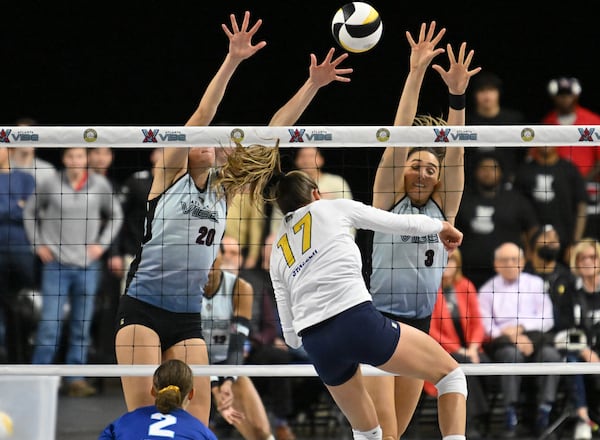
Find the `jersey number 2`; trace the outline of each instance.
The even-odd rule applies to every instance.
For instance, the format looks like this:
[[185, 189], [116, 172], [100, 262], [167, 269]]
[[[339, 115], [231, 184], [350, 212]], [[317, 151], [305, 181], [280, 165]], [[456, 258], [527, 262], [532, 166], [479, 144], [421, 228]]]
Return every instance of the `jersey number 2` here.
[[151, 415], [151, 419], [159, 421], [153, 423], [149, 426], [148, 433], [149, 436], [154, 436], [163, 437], [174, 438], [175, 432], [168, 429], [163, 429], [166, 427], [177, 424], [177, 418], [169, 414], [155, 413]]
[[[296, 234], [302, 231], [302, 255], [311, 248], [311, 240], [312, 218], [310, 211], [309, 210], [293, 227], [293, 232]], [[287, 233], [281, 237], [277, 243], [277, 247], [282, 250], [285, 260], [289, 268], [294, 264], [296, 260], [289, 243]]]

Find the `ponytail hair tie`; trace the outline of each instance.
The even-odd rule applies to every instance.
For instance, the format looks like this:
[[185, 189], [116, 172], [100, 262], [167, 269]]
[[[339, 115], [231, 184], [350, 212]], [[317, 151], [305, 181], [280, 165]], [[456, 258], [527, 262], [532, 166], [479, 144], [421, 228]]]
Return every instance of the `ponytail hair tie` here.
[[174, 391], [178, 393], [180, 392], [180, 388], [178, 386], [174, 385], [170, 385], [163, 388], [158, 391], [158, 394], [160, 394], [167, 391]]

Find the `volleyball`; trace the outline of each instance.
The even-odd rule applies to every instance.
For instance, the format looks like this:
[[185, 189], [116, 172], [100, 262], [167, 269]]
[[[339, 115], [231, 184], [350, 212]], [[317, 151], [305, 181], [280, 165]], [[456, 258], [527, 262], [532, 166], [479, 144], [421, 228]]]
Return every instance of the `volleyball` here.
[[352, 2], [344, 5], [336, 12], [332, 20], [332, 33], [338, 45], [348, 52], [359, 53], [365, 52], [371, 49], [377, 44], [381, 37], [383, 30], [383, 26], [382, 21], [377, 10], [367, 3], [363, 2]]
[[9, 415], [4, 412], [0, 411], [0, 439], [5, 439], [10, 437], [13, 433], [13, 423], [12, 419]]

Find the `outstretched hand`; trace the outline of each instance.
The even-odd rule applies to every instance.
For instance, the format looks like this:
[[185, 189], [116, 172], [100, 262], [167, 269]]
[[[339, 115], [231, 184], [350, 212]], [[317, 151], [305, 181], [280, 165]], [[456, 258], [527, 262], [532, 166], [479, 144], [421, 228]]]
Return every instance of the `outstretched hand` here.
[[447, 71], [437, 64], [431, 67], [438, 72], [449, 89], [449, 93], [456, 95], [460, 95], [465, 94], [470, 78], [481, 71], [481, 67], [477, 67], [473, 69], [469, 70], [474, 54], [474, 50], [470, 50], [467, 54], [467, 44], [464, 42], [460, 45], [458, 57], [457, 59], [450, 44], [447, 45], [447, 52], [450, 65]]
[[462, 242], [463, 237], [463, 233], [461, 232], [448, 222], [443, 220], [443, 226], [442, 230], [438, 234], [446, 250], [450, 253], [460, 246]]
[[436, 21], [431, 21], [428, 31], [426, 23], [421, 24], [418, 41], [415, 41], [413, 37], [409, 31], [406, 31], [406, 37], [411, 48], [410, 63], [410, 70], [425, 70], [436, 56], [444, 52], [444, 48], [436, 48], [446, 31], [444, 27], [435, 35]]
[[236, 18], [234, 14], [230, 14], [231, 26], [231, 31], [224, 23], [221, 26], [229, 40], [229, 56], [240, 61], [247, 59], [266, 46], [266, 42], [262, 41], [254, 45], [252, 43], [252, 39], [262, 24], [262, 20], [258, 19], [254, 25], [249, 30], [250, 16], [249, 11], [246, 11], [242, 22], [241, 29], [238, 25]]
[[348, 57], [347, 53], [342, 54], [333, 61], [333, 57], [335, 49], [331, 48], [321, 64], [317, 64], [317, 59], [315, 54], [310, 54], [311, 63], [309, 69], [309, 77], [315, 86], [322, 87], [334, 81], [345, 82], [350, 82], [350, 78], [341, 75], [347, 75], [353, 72], [353, 68], [338, 68], [339, 64]]

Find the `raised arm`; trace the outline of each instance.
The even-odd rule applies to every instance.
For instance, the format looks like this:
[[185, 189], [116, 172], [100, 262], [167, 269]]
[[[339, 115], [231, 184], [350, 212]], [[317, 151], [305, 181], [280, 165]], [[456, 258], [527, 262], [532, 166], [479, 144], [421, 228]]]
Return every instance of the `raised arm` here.
[[321, 64], [317, 64], [317, 59], [315, 54], [310, 54], [309, 78], [291, 99], [274, 114], [269, 124], [271, 126], [282, 126], [295, 124], [305, 110], [316, 95], [319, 89], [333, 81], [346, 82], [350, 82], [350, 78], [343, 76], [352, 73], [353, 68], [338, 68], [339, 64], [349, 56], [345, 53], [333, 60], [334, 48], [331, 48], [324, 60]]
[[[241, 27], [239, 27], [234, 14], [230, 14], [231, 30], [224, 24], [221, 24], [223, 29], [229, 41], [229, 50], [221, 66], [209, 84], [197, 108], [185, 125], [190, 126], [205, 126], [210, 124], [224, 95], [227, 86], [233, 74], [241, 62], [250, 57], [265, 46], [267, 42], [263, 41], [253, 45], [251, 40], [262, 24], [260, 18], [249, 30], [250, 13], [246, 10]], [[186, 172], [188, 164], [188, 148], [166, 148], [160, 160], [156, 163], [154, 178], [149, 197], [151, 199], [161, 194], [178, 178]]]
[[[436, 22], [432, 21], [428, 30], [425, 22], [421, 26], [418, 41], [415, 41], [410, 32], [406, 31], [406, 37], [411, 48], [410, 63], [410, 69], [404, 85], [394, 121], [394, 126], [411, 126], [417, 113], [418, 102], [424, 76], [433, 58], [444, 52], [444, 48], [436, 48], [446, 31], [444, 27], [435, 34]], [[373, 206], [387, 210], [392, 207], [400, 195], [404, 193], [403, 170], [405, 165], [408, 147], [387, 147], [383, 154], [377, 170], [373, 190]]]
[[[457, 59], [450, 44], [446, 45], [449, 62], [449, 67], [447, 71], [437, 64], [431, 66], [438, 72], [447, 86], [450, 99], [450, 104], [447, 122], [450, 126], [465, 125], [465, 94], [470, 78], [480, 71], [480, 67], [469, 70], [474, 54], [474, 50], [467, 51], [467, 45], [464, 41], [460, 46]], [[433, 196], [442, 209], [449, 221], [453, 223], [458, 211], [464, 188], [464, 147], [451, 147], [447, 148], [439, 184]]]

